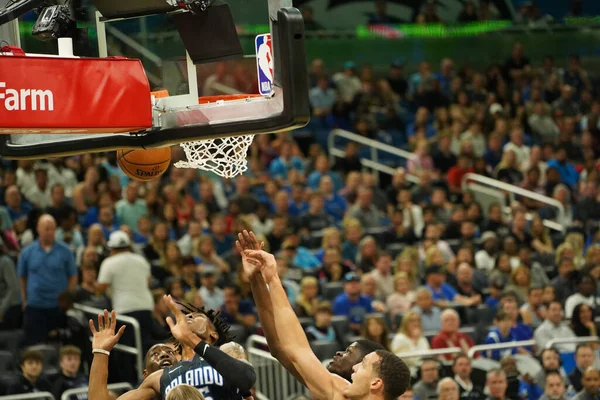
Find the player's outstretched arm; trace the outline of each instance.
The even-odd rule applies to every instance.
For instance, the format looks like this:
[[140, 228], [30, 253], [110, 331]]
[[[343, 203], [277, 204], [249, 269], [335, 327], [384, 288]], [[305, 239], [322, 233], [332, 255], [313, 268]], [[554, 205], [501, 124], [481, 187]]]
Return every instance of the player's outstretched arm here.
[[258, 241], [253, 232], [244, 231], [238, 234], [238, 240], [236, 244], [242, 258], [243, 269], [250, 282], [252, 292], [261, 325], [263, 329], [271, 354], [291, 373], [292, 373], [301, 384], [305, 384], [303, 379], [283, 352], [280, 339], [275, 328], [273, 309], [268, 289], [266, 284], [258, 268], [247, 260], [244, 250], [262, 250], [264, 243]]
[[[89, 320], [90, 329], [93, 335], [92, 349], [105, 351], [110, 353], [123, 334], [126, 326], [122, 326], [115, 334], [116, 322], [116, 313], [114, 310], [110, 313], [104, 309], [104, 313], [98, 315], [98, 330], [96, 330], [93, 320]], [[111, 397], [107, 388], [109, 355], [95, 352], [90, 371], [88, 393], [88, 400], [110, 400]], [[149, 376], [138, 389], [130, 391], [119, 397], [122, 400], [132, 399], [147, 400], [152, 400], [156, 395], [160, 377], [157, 373], [162, 374], [162, 370]]]
[[238, 389], [242, 393], [246, 393], [250, 391], [256, 380], [256, 374], [252, 365], [243, 361], [238, 360], [225, 353], [218, 348], [211, 345], [203, 340], [191, 331], [185, 316], [177, 306], [173, 299], [169, 296], [165, 296], [165, 300], [172, 314], [177, 318], [175, 322], [168, 316], [166, 320], [174, 337], [181, 343], [191, 348], [217, 371], [229, 385]]
[[281, 343], [283, 353], [303, 379], [314, 400], [330, 400], [337, 397], [335, 391], [335, 382], [332, 376], [313, 353], [305, 334], [288, 300], [286, 293], [278, 276], [276, 263], [273, 255], [263, 251], [246, 250], [245, 253], [249, 262], [257, 266], [261, 271], [263, 278], [268, 285], [274, 318], [274, 323], [277, 334], [280, 338], [286, 338]]

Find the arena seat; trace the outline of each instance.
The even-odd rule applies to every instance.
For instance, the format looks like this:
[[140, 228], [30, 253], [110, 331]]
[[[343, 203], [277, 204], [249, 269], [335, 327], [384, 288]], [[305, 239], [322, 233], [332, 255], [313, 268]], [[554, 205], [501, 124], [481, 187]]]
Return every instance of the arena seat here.
[[245, 345], [247, 337], [248, 337], [248, 333], [245, 327], [241, 325], [237, 324], [235, 324], [230, 326], [229, 333], [233, 338], [235, 342], [240, 344]]
[[19, 381], [19, 374], [11, 372], [5, 371], [0, 374], [0, 396], [5, 395], [8, 388]]
[[319, 340], [310, 342], [311, 347], [316, 356], [321, 360], [329, 359], [333, 357], [337, 351], [341, 350], [341, 345], [336, 341]]
[[0, 350], [0, 372], [11, 371], [15, 370], [15, 359], [13, 353], [9, 351], [5, 350]]
[[314, 324], [314, 322], [313, 318], [309, 317], [299, 317], [298, 319], [303, 329], [305, 329], [310, 326]]
[[329, 301], [333, 301], [337, 296], [343, 292], [343, 283], [339, 282], [330, 282], [332, 283], [327, 283], [324, 288], [324, 294], [325, 298]]
[[349, 324], [347, 316], [339, 315], [332, 317], [332, 325], [336, 331], [340, 333], [341, 334], [348, 332], [349, 328]]
[[24, 335], [23, 330], [11, 330], [7, 331], [0, 331], [0, 350], [8, 350], [13, 352], [17, 352], [21, 345], [22, 344]]

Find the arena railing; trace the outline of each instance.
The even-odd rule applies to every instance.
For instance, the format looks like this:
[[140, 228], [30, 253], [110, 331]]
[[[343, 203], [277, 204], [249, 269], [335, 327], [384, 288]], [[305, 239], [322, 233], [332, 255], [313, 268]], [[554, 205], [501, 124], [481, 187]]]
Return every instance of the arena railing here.
[[451, 347], [447, 348], [433, 349], [426, 350], [422, 350], [406, 352], [402, 352], [396, 353], [397, 356], [404, 359], [407, 358], [414, 358], [419, 357], [417, 358], [428, 357], [433, 357], [450, 354], [456, 354], [463, 353], [462, 349], [458, 347]]
[[[85, 386], [87, 387], [83, 387], [66, 390], [61, 396], [60, 400], [69, 400], [69, 397], [73, 395], [88, 394], [89, 387]], [[133, 389], [133, 386], [126, 382], [121, 383], [107, 384], [107, 389], [110, 391], [128, 391]]]
[[[392, 176], [396, 170], [379, 162], [378, 150], [409, 160], [415, 160], [418, 158], [413, 153], [362, 136], [342, 129], [333, 129], [328, 136], [328, 149], [331, 158], [337, 157], [341, 158], [345, 158], [345, 151], [335, 147], [335, 141], [336, 137], [341, 137], [350, 141], [362, 144], [366, 146], [370, 147], [371, 160], [361, 159], [361, 164], [365, 167], [375, 169], [377, 178], [379, 178], [379, 172], [383, 172]], [[407, 174], [406, 179], [411, 182], [418, 184], [420, 181], [418, 177]]]
[[[565, 214], [564, 206], [558, 201], [550, 197], [523, 188], [481, 175], [473, 173], [466, 173], [462, 180], [462, 186], [463, 190], [468, 190], [476, 191], [481, 187], [471, 184], [474, 182], [488, 189], [485, 194], [490, 196], [489, 188], [497, 190], [503, 199], [505, 191], [509, 193], [511, 203], [515, 200], [516, 196], [525, 197], [556, 208], [558, 209], [558, 218], [562, 218]], [[554, 221], [548, 220], [543, 220], [545, 226], [551, 229], [564, 232], [566, 228]]]
[[520, 347], [524, 347], [535, 346], [536, 344], [535, 340], [531, 339], [533, 340], [518, 341], [503, 343], [484, 345], [478, 345], [473, 347], [468, 350], [467, 356], [471, 359], [475, 357], [476, 353], [480, 352], [481, 353], [490, 350], [498, 350], [514, 348]]
[[[114, 350], [134, 355], [136, 359], [136, 371], [140, 382], [143, 378], [143, 371], [144, 367], [143, 360], [143, 353], [141, 337], [141, 330], [138, 321], [134, 318], [122, 315], [117, 315], [117, 321], [131, 325], [134, 333], [134, 347], [121, 344], [115, 344]], [[97, 308], [91, 307], [76, 303], [73, 307], [87, 314], [95, 316], [104, 312], [103, 310]]]
[[551, 339], [546, 343], [545, 348], [549, 349], [561, 344], [571, 344], [594, 343], [600, 343], [600, 338], [597, 336], [587, 336], [585, 337], [579, 337], [561, 338]]
[[30, 393], [14, 395], [0, 396], [0, 400], [23, 400], [44, 399], [55, 400], [54, 396], [49, 392], [33, 392], [35, 393]]
[[247, 340], [246, 344], [249, 361], [253, 366], [255, 370], [257, 378], [256, 383], [256, 394], [258, 399], [265, 400], [276, 400], [292, 398], [292, 397], [307, 393], [305, 387], [297, 381], [295, 377], [284, 368], [266, 349], [268, 345], [265, 337], [257, 335], [251, 335]]

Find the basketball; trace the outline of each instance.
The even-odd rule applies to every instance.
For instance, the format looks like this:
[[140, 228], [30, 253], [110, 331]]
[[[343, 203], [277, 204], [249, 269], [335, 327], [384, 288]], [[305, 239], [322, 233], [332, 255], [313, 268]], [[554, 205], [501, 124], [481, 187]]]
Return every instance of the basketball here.
[[119, 167], [130, 177], [135, 180], [144, 182], [153, 180], [161, 176], [168, 169], [171, 159], [171, 150], [169, 146], [164, 148], [148, 149], [147, 150], [141, 149], [117, 150], [117, 158]]

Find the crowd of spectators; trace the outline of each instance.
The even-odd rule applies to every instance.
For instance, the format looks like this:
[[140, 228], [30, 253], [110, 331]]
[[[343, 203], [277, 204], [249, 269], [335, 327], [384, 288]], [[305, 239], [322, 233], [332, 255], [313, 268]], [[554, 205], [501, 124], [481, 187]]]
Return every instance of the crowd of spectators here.
[[[554, 399], [570, 388], [590, 394], [599, 389], [597, 345], [579, 346], [570, 370], [560, 367], [558, 359], [566, 356], [543, 349], [552, 338], [595, 336], [600, 274], [599, 198], [600, 110], [597, 87], [575, 55], [562, 68], [547, 56], [539, 66], [532, 63], [519, 43], [505, 63], [478, 72], [468, 66], [457, 70], [453, 60], [443, 60], [438, 71], [423, 61], [416, 73], [405, 76], [402, 64], [393, 63], [386, 78], [376, 79], [370, 67], [346, 63], [344, 70], [329, 76], [321, 59], [311, 63], [309, 96], [313, 113], [310, 125], [300, 132], [257, 136], [249, 152], [249, 172], [230, 181], [189, 170], [171, 168], [162, 178], [148, 183], [133, 182], [118, 168], [114, 152], [36, 161], [3, 162], [0, 198], [2, 253], [0, 260], [0, 328], [6, 330], [23, 329], [23, 344], [61, 346], [58, 360], [45, 359], [34, 346], [20, 358], [22, 374], [7, 387], [9, 394], [48, 389], [49, 383], [41, 377], [42, 365], [58, 376], [51, 388], [58, 397], [64, 388], [87, 384], [84, 372], [90, 357], [86, 317], [74, 304], [113, 309], [140, 322], [144, 349], [169, 337], [162, 295], [167, 293], [177, 300], [220, 310], [240, 339], [261, 332], [248, 282], [241, 272], [241, 261], [233, 242], [242, 229], [253, 230], [278, 259], [279, 272], [309, 338], [341, 349], [357, 336], [374, 340], [395, 353], [457, 347], [467, 354], [475, 344], [492, 344], [535, 339], [535, 345], [481, 352], [475, 356], [501, 362], [476, 385], [469, 380], [473, 358], [449, 354], [437, 359], [405, 358], [419, 378], [413, 388], [415, 399], [456, 398], [443, 393], [479, 391], [493, 398], [537, 398], [542, 392]], [[389, 181], [362, 170], [361, 159], [370, 157], [370, 150], [353, 142], [339, 142], [346, 155], [332, 163], [325, 141], [333, 128], [343, 128], [416, 154], [408, 163], [391, 156], [379, 160], [397, 169]], [[514, 201], [482, 208], [474, 194], [463, 189], [463, 177], [469, 173], [480, 174], [558, 200], [565, 211], [526, 196], [517, 196]], [[541, 368], [534, 377], [515, 367], [516, 358], [541, 354]], [[560, 353], [575, 354], [574, 344], [558, 345]], [[120, 368], [113, 380], [136, 380]], [[458, 377], [455, 384], [440, 378], [445, 374]], [[121, 365], [134, 365], [126, 357]], [[443, 370], [449, 361], [453, 371]]]

